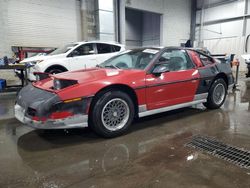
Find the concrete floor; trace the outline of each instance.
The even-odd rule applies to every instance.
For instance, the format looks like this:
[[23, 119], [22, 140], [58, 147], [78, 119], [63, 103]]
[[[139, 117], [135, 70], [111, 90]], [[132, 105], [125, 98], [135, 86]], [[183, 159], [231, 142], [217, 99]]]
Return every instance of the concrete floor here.
[[194, 108], [188, 108], [144, 118], [134, 123], [127, 135], [112, 139], [99, 138], [88, 129], [70, 130], [66, 132], [61, 130], [53, 131], [38, 131], [22, 126], [13, 116], [14, 96], [1, 96], [0, 103], [0, 187], [41, 187], [48, 188], [71, 187], [87, 187], [91, 188], [100, 187], [190, 187], [196, 188], [217, 187], [250, 187], [250, 170], [240, 168], [227, 162], [204, 153], [183, 146], [194, 135], [200, 134], [214, 137], [229, 144], [250, 150], [250, 79], [240, 79], [240, 90], [229, 94], [224, 105], [221, 109], [210, 111], [201, 106]]

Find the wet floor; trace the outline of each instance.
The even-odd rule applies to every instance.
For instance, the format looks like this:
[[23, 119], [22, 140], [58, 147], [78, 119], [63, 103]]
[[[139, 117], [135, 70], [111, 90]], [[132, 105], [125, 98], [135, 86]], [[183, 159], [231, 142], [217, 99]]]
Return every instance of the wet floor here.
[[89, 188], [104, 187], [190, 187], [196, 188], [217, 187], [250, 187], [250, 170], [244, 169], [204, 153], [185, 147], [184, 144], [190, 140], [192, 136], [199, 134], [214, 137], [222, 142], [250, 150], [250, 79], [241, 79], [239, 90], [229, 94], [225, 104], [221, 109], [210, 111], [201, 106], [173, 111], [141, 119], [133, 124], [128, 134], [114, 139], [104, 139], [97, 136], [88, 129], [80, 129], [70, 130], [66, 132], [61, 130], [49, 131], [38, 131], [22, 126], [13, 116], [14, 97], [5, 97], [0, 99], [0, 187], [36, 187], [49, 188], [72, 187], [85, 187]]

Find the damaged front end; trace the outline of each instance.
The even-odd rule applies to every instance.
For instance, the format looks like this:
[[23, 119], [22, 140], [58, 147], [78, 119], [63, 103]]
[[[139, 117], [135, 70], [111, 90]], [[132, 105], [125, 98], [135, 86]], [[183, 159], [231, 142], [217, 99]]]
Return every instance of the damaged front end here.
[[77, 98], [66, 100], [65, 101], [61, 100], [57, 93], [51, 92], [46, 90], [40, 89], [30, 84], [22, 89], [19, 93], [17, 97], [15, 108], [15, 116], [18, 120], [27, 125], [34, 128], [43, 129], [58, 129], [77, 128], [88, 127], [88, 116], [87, 114], [91, 98]]

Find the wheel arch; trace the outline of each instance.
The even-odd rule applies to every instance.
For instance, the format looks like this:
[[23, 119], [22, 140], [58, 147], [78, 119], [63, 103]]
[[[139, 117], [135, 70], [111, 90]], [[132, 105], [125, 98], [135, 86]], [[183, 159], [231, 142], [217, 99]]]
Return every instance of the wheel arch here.
[[[222, 78], [225, 82], [228, 88], [228, 80], [227, 76], [224, 72], [220, 72], [222, 73], [217, 74], [215, 78], [214, 78], [212, 83], [216, 80], [220, 78]], [[210, 87], [211, 87], [211, 86], [210, 85]]]
[[65, 67], [65, 66], [57, 64], [53, 64], [53, 65], [48, 66], [45, 70], [44, 72], [48, 72], [50, 70], [54, 68], [59, 68], [65, 71], [65, 72], [69, 70]]
[[127, 85], [123, 84], [113, 84], [108, 86], [107, 86], [101, 89], [96, 93], [91, 102], [89, 111], [91, 112], [91, 109], [92, 111], [94, 105], [99, 97], [102, 93], [114, 90], [119, 91], [121, 91], [129, 95], [131, 98], [134, 104], [135, 114], [137, 117], [138, 115], [138, 99], [135, 91], [134, 90], [134, 89]]

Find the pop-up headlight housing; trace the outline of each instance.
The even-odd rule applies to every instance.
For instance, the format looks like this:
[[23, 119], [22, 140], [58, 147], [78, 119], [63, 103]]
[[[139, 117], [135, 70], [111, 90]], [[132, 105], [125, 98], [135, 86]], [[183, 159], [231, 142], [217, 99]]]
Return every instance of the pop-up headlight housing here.
[[34, 72], [33, 74], [35, 75], [36, 79], [36, 81], [40, 81], [46, 79], [50, 77], [50, 74], [49, 73], [39, 72]]
[[54, 78], [53, 83], [53, 88], [54, 90], [58, 90], [66, 88], [73, 85], [77, 84], [79, 83], [75, 80], [60, 79]]

